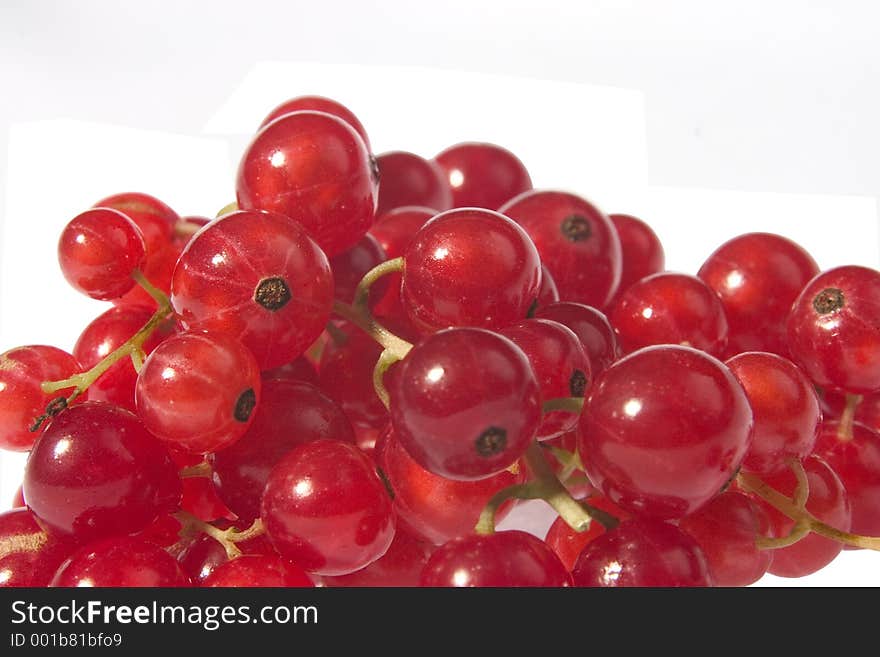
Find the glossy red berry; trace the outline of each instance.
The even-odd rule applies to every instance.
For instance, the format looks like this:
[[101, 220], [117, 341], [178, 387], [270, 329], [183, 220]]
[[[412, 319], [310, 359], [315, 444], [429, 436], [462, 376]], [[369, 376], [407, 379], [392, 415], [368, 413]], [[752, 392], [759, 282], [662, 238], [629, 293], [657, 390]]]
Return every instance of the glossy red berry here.
[[743, 386], [754, 415], [753, 439], [742, 465], [744, 470], [760, 473], [777, 471], [788, 467], [788, 460], [792, 458], [801, 460], [813, 450], [822, 417], [817, 394], [813, 386], [802, 371], [789, 360], [768, 352], [744, 352], [725, 362]]
[[433, 158], [444, 172], [452, 193], [453, 207], [479, 207], [496, 210], [507, 201], [517, 195], [532, 188], [532, 182], [527, 169], [520, 159], [507, 149], [496, 144], [485, 142], [464, 142], [448, 147]]
[[135, 397], [138, 413], [149, 431], [175, 448], [196, 454], [213, 452], [233, 444], [245, 433], [253, 421], [253, 413], [260, 400], [262, 382], [258, 365], [252, 354], [236, 339], [223, 334], [189, 331], [170, 337], [156, 347], [144, 363], [137, 380]]
[[333, 278], [326, 256], [296, 221], [280, 215], [260, 212], [242, 211], [226, 215], [212, 222], [193, 237], [181, 255], [172, 279], [171, 302], [181, 321], [190, 329], [226, 333], [240, 339], [256, 357], [261, 369], [270, 369], [287, 363], [304, 353], [323, 331], [329, 316], [333, 300]]
[[[152, 317], [154, 309], [147, 306], [124, 304], [110, 308], [89, 323], [80, 335], [74, 347], [73, 354], [85, 370], [90, 369], [137, 333]], [[86, 394], [88, 399], [96, 401], [108, 401], [136, 413], [134, 394], [137, 375], [130, 358], [124, 358], [114, 364], [93, 383], [89, 387]], [[142, 346], [144, 353], [148, 355], [157, 345], [171, 333], [174, 326], [170, 322], [162, 325], [149, 336]]]
[[420, 229], [405, 252], [401, 296], [406, 310], [415, 325], [428, 331], [454, 326], [472, 326], [497, 329], [524, 318], [537, 298], [540, 287], [541, 262], [534, 244], [522, 228], [503, 215], [487, 210], [467, 208], [447, 211], [436, 216]]
[[381, 557], [364, 568], [349, 574], [336, 577], [323, 577], [324, 586], [337, 587], [418, 587], [421, 574], [429, 558], [436, 548], [434, 545], [406, 531], [399, 525], [388, 551]]
[[[354, 299], [356, 288], [365, 274], [388, 259], [384, 250], [375, 237], [368, 232], [352, 247], [330, 259], [329, 263], [333, 274], [334, 284], [334, 298], [345, 303], [351, 303]], [[374, 283], [370, 288], [369, 297], [371, 301], [380, 299], [387, 291], [389, 283], [388, 277], [383, 277]]]
[[672, 524], [655, 519], [641, 518], [626, 521], [590, 542], [579, 556], [572, 571], [574, 585], [580, 587], [701, 587], [712, 586], [713, 582], [706, 557], [697, 543], [691, 536]]
[[[547, 544], [557, 555], [568, 570], [572, 570], [580, 554], [589, 543], [606, 532], [605, 527], [597, 521], [592, 521], [588, 529], [578, 532], [571, 528], [562, 517], [557, 517], [548, 530], [544, 540]], [[584, 501], [594, 507], [607, 512], [621, 521], [627, 519], [631, 516], [602, 495], [592, 495]]]
[[177, 468], [163, 445], [149, 433], [137, 415], [108, 403], [87, 401], [72, 406], [54, 418], [35, 444], [26, 464], [23, 483], [23, 496], [28, 506], [43, 525], [52, 531], [72, 535], [80, 542], [112, 535], [128, 534], [143, 529], [160, 515], [177, 509], [181, 495], [181, 486]]
[[43, 382], [64, 380], [80, 372], [81, 366], [74, 356], [56, 347], [45, 345], [30, 345], [11, 349], [0, 355], [0, 448], [12, 451], [29, 451], [40, 434], [31, 430], [36, 419], [44, 414], [47, 407], [54, 399], [68, 397], [73, 391], [73, 387], [53, 393], [44, 393], [41, 387]]
[[619, 286], [622, 262], [620, 242], [616, 230], [608, 216], [587, 200], [568, 192], [541, 190], [533, 190], [513, 198], [498, 210], [522, 226], [534, 242], [542, 261], [550, 271], [558, 290], [561, 300], [582, 303], [602, 309], [611, 301]]
[[[526, 469], [517, 464], [490, 477], [474, 481], [462, 481], [449, 479], [427, 471], [411, 458], [389, 427], [378, 439], [375, 450], [375, 460], [384, 473], [394, 493], [393, 506], [398, 517], [417, 534], [436, 545], [473, 531], [482, 511], [493, 495], [511, 485], [522, 483], [526, 480]], [[496, 522], [501, 522], [513, 508], [513, 502], [509, 501], [500, 506], [495, 515]]]
[[789, 309], [803, 287], [819, 270], [811, 255], [792, 240], [776, 234], [759, 232], [743, 234], [724, 243], [710, 255], [700, 268], [697, 275], [720, 297], [729, 325], [728, 354], [733, 355], [746, 351], [768, 351], [788, 357], [788, 351], [785, 324]]
[[631, 513], [670, 519], [693, 513], [720, 492], [737, 470], [749, 447], [753, 422], [752, 412], [742, 386], [724, 364], [706, 353], [689, 347], [667, 345], [644, 348], [621, 359], [596, 378], [580, 418], [578, 450], [587, 475], [596, 487], [614, 502]]
[[172, 241], [174, 227], [181, 218], [171, 207], [154, 196], [139, 192], [124, 192], [105, 197], [95, 203], [93, 207], [111, 208], [122, 213], [134, 222], [140, 230], [145, 242], [147, 259], [151, 260]]
[[377, 200], [378, 183], [375, 165], [363, 140], [353, 127], [338, 117], [322, 112], [307, 110], [287, 114], [269, 123], [256, 134], [241, 158], [236, 181], [237, 203], [242, 210], [262, 210], [285, 215], [301, 224], [327, 255], [331, 257], [354, 245], [368, 230], [373, 221]]
[[506, 530], [487, 535], [461, 536], [442, 545], [431, 555], [421, 575], [420, 585], [426, 587], [571, 587], [571, 576], [554, 552], [542, 541], [531, 534], [518, 530]]
[[724, 587], [747, 586], [759, 580], [767, 571], [773, 559], [773, 550], [758, 548], [756, 539], [767, 535], [769, 531], [769, 521], [764, 511], [745, 495], [733, 490], [728, 490], [714, 498], [706, 505], [694, 513], [681, 519], [677, 525], [694, 538], [706, 557], [715, 585]]
[[424, 206], [443, 211], [453, 207], [453, 195], [443, 171], [436, 162], [407, 151], [390, 151], [377, 155], [376, 160], [379, 172], [379, 193], [376, 214], [380, 215], [397, 208], [408, 206]]
[[[852, 512], [844, 485], [831, 467], [817, 455], [811, 455], [802, 461], [809, 485], [810, 494], [806, 504], [806, 510], [820, 521], [842, 531], [849, 531], [851, 527]], [[767, 572], [777, 576], [793, 578], [802, 577], [816, 572], [831, 563], [842, 550], [844, 544], [814, 533], [810, 534], [791, 545], [773, 550], [773, 560]], [[766, 513], [770, 521], [770, 535], [780, 537], [788, 536], [794, 527], [795, 521], [784, 515], [756, 496], [752, 497]], [[778, 492], [791, 498], [795, 492], [796, 478], [789, 468], [770, 475], [762, 476], [763, 481]]]
[[109, 208], [93, 208], [82, 213], [70, 221], [63, 230], [58, 243], [58, 260], [65, 279], [78, 291], [94, 299], [109, 300], [120, 297], [131, 289], [135, 284], [132, 274], [143, 266], [146, 256], [146, 247], [142, 233], [132, 220], [120, 212]]
[[617, 334], [623, 353], [629, 353], [643, 347], [658, 344], [681, 344], [705, 351], [717, 357], [722, 357], [728, 338], [728, 326], [722, 305], [716, 294], [700, 279], [691, 275], [673, 272], [661, 272], [642, 279], [631, 285], [619, 296], [608, 317]]
[[334, 439], [354, 444], [355, 438], [352, 426], [341, 407], [326, 396], [312, 384], [296, 381], [263, 381], [261, 398], [252, 423], [246, 433], [235, 443], [214, 453], [213, 458], [214, 479], [219, 495], [236, 515], [241, 523], [248, 525], [259, 516], [263, 490], [272, 468], [292, 449], [298, 445], [320, 439]]
[[204, 587], [257, 587], [310, 588], [316, 585], [306, 572], [293, 563], [278, 556], [262, 555], [243, 555], [217, 566], [200, 584]]
[[75, 549], [75, 543], [68, 539], [47, 533], [37, 522], [32, 512], [25, 508], [18, 508], [0, 513], [0, 587], [40, 587], [48, 585], [60, 565]]
[[336, 440], [322, 439], [300, 445], [289, 452], [272, 470], [267, 481], [262, 502], [262, 518], [271, 541], [280, 554], [309, 572], [321, 575], [342, 575], [361, 569], [380, 557], [387, 551], [395, 533], [395, 519], [389, 494], [376, 471], [373, 461], [353, 445]]
[[134, 538], [121, 536], [106, 538], [86, 545], [73, 554], [61, 565], [50, 584], [53, 587], [191, 587], [191, 582], [171, 555], [160, 547], [152, 543]]
[[[538, 380], [541, 398], [547, 400], [558, 398], [583, 398], [592, 381], [592, 372], [589, 360], [578, 338], [571, 329], [553, 320], [541, 319], [527, 319], [502, 329], [500, 333], [514, 342], [526, 355]], [[553, 438], [575, 428], [578, 421], [578, 415], [567, 411], [552, 411], [544, 414], [537, 435], [538, 440]]]
[[623, 355], [616, 335], [606, 315], [594, 307], [572, 302], [562, 301], [538, 308], [534, 317], [557, 321], [571, 329], [579, 338], [590, 361], [594, 378]]
[[651, 227], [643, 220], [628, 214], [609, 214], [608, 216], [617, 232], [621, 247], [621, 276], [617, 293], [617, 297], [631, 285], [647, 276], [663, 271], [665, 267], [665, 252], [657, 235]]
[[259, 127], [263, 128], [269, 123], [280, 117], [295, 111], [309, 110], [327, 113], [340, 118], [353, 128], [363, 140], [368, 150], [371, 150], [368, 135], [363, 125], [353, 112], [341, 103], [333, 99], [316, 95], [306, 95], [289, 99], [275, 107], [265, 118]]
[[391, 418], [397, 438], [417, 463], [433, 473], [453, 479], [472, 480], [497, 474], [520, 459], [536, 435], [541, 422], [541, 401], [539, 384], [526, 355], [508, 338], [484, 329], [474, 328], [456, 328], [437, 332], [416, 345], [398, 365], [390, 382]]
[[859, 266], [844, 266], [821, 272], [805, 286], [791, 308], [787, 323], [787, 336], [793, 360], [803, 368], [814, 383], [822, 387], [838, 388], [853, 393], [869, 393], [880, 390], [880, 305], [880, 271]]
[[851, 532], [865, 536], [880, 536], [880, 433], [858, 423], [853, 423], [849, 430], [839, 422], [827, 421], [822, 426], [812, 453], [824, 460], [839, 477], [846, 491], [852, 514]]

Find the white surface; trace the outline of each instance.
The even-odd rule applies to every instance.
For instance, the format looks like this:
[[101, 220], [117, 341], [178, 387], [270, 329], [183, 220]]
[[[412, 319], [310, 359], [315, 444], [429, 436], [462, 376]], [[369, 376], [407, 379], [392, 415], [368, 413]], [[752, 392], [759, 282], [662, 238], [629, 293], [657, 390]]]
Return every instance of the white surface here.
[[[377, 152], [398, 147], [428, 155], [453, 142], [473, 138], [499, 141], [522, 156], [538, 186], [564, 187], [588, 197], [608, 211], [632, 212], [651, 222], [666, 245], [669, 269], [692, 272], [721, 241], [747, 230], [775, 230], [805, 244], [823, 268], [850, 262], [880, 267], [876, 197], [880, 196], [880, 91], [875, 83], [880, 69], [880, 44], [874, 34], [880, 10], [869, 2], [794, 2], [749, 0], [726, 7], [696, 2], [546, 2], [451, 2], [431, 7], [399, 0], [375, 3], [251, 2], [244, 11], [239, 3], [155, 2], [147, 6], [99, 1], [74, 3], [14, 0], [0, 4], [0, 81], [5, 92], [0, 117], [0, 350], [38, 340], [70, 348], [83, 325], [106, 307], [67, 289], [53, 257], [57, 235], [66, 221], [99, 197], [129, 188], [155, 194], [183, 213], [212, 214], [233, 197], [232, 174], [247, 132], [277, 103], [296, 94], [324, 93], [347, 103], [364, 122]], [[880, 586], [880, 554], [847, 551], [819, 575], [797, 580], [762, 579], [766, 585]], [[10, 497], [20, 478], [22, 457], [0, 454], [0, 504]], [[537, 534], [547, 516], [531, 517]]]

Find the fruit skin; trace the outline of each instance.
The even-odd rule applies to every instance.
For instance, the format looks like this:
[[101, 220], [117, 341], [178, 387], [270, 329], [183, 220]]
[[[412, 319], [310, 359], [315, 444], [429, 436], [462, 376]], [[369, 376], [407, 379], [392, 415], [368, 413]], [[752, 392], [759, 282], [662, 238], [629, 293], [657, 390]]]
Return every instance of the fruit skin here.
[[147, 431], [140, 419], [129, 411], [104, 402], [87, 401], [70, 407], [55, 417], [35, 444], [26, 464], [23, 483], [23, 495], [26, 503], [44, 527], [51, 531], [74, 536], [80, 542], [112, 535], [131, 533], [145, 528], [159, 515], [177, 510], [181, 496], [181, 484], [177, 468], [163, 445]]
[[706, 558], [701, 549], [694, 539], [673, 524], [650, 518], [639, 518], [626, 521], [590, 542], [579, 556], [572, 570], [573, 584], [579, 587], [702, 587], [714, 585]]
[[418, 155], [407, 151], [389, 151], [377, 155], [376, 160], [379, 171], [379, 192], [376, 214], [379, 216], [397, 208], [409, 206], [421, 206], [435, 208], [439, 211], [447, 210], [453, 207], [453, 195], [443, 171], [434, 161], [425, 159]]
[[109, 300], [122, 296], [136, 284], [131, 273], [143, 267], [146, 257], [146, 247], [142, 232], [131, 219], [119, 211], [109, 208], [93, 208], [78, 215], [66, 225], [59, 238], [57, 250], [59, 263], [65, 279], [78, 291], [94, 299]]
[[727, 357], [746, 351], [767, 351], [788, 357], [785, 323], [791, 305], [807, 282], [820, 271], [810, 254], [789, 238], [770, 233], [758, 232], [742, 234], [729, 240], [716, 249], [700, 267], [697, 276], [719, 295], [729, 326]]
[[495, 210], [511, 198], [532, 188], [532, 181], [526, 168], [520, 159], [507, 149], [489, 142], [461, 142], [445, 149], [434, 157], [434, 161], [441, 167], [452, 191], [453, 207], [480, 207]]
[[187, 331], [169, 338], [156, 347], [144, 363], [137, 380], [135, 397], [138, 413], [149, 431], [172, 447], [196, 454], [207, 454], [231, 445], [241, 438], [254, 421], [254, 409], [259, 406], [262, 384], [258, 364], [251, 352], [238, 340], [225, 334]]
[[524, 319], [539, 293], [541, 280], [541, 261], [534, 244], [524, 230], [509, 218], [496, 212], [475, 208], [458, 208], [438, 214], [422, 226], [406, 249], [402, 277], [401, 298], [412, 322], [426, 333], [452, 326], [472, 326], [497, 330], [516, 321]]
[[542, 418], [539, 383], [526, 356], [509, 338], [481, 328], [453, 328], [437, 332], [414, 347], [405, 358], [396, 365], [388, 387], [392, 425], [400, 442], [417, 463], [434, 474], [452, 479], [476, 480], [497, 474], [520, 459], [535, 437]]
[[621, 276], [616, 297], [620, 296], [628, 287], [644, 277], [663, 271], [665, 266], [665, 252], [659, 238], [650, 226], [643, 220], [628, 214], [612, 214], [608, 215], [618, 234], [621, 246], [622, 265], [621, 270]]
[[204, 587], [284, 587], [311, 588], [315, 586], [312, 580], [303, 570], [293, 563], [277, 556], [263, 555], [243, 555], [215, 567], [211, 572], [200, 584]]
[[265, 117], [259, 127], [263, 128], [269, 123], [280, 117], [295, 111], [309, 110], [323, 112], [336, 116], [351, 126], [363, 140], [368, 150], [371, 150], [369, 138], [365, 129], [361, 122], [350, 109], [333, 99], [316, 95], [307, 95], [292, 98], [278, 105]]
[[588, 200], [568, 192], [553, 190], [531, 190], [516, 196], [499, 208], [499, 212], [508, 216], [524, 228], [533, 241], [544, 263], [550, 271], [558, 290], [560, 300], [581, 303], [604, 310], [616, 294], [620, 281], [622, 262], [621, 246], [616, 230], [609, 217]]
[[435, 550], [422, 571], [420, 582], [421, 587], [571, 587], [571, 576], [557, 556], [544, 542], [532, 535], [519, 530], [506, 530], [487, 535], [462, 536], [449, 541]]
[[679, 518], [702, 507], [725, 486], [740, 465], [751, 442], [753, 415], [743, 388], [724, 364], [706, 353], [692, 348], [674, 345], [661, 345], [641, 349], [619, 360], [595, 379], [580, 418], [578, 450], [587, 475], [595, 486], [612, 501], [634, 515], [648, 515], [661, 519]]
[[[240, 339], [256, 357], [261, 370], [271, 369], [285, 364], [303, 354], [321, 334], [328, 320], [333, 301], [333, 276], [326, 256], [299, 223], [285, 216], [266, 212], [238, 211], [222, 216], [201, 229], [189, 242], [182, 253], [173, 272], [170, 301], [183, 326], [188, 329], [227, 333]], [[279, 279], [284, 281], [290, 296], [268, 299], [274, 303], [258, 303], [261, 285]]]
[[852, 393], [871, 393], [880, 389], [880, 308], [880, 271], [865, 267], [850, 265], [827, 270], [814, 277], [803, 289], [791, 308], [786, 325], [788, 342], [793, 360], [803, 368], [814, 383], [821, 387], [837, 388]]
[[60, 565], [76, 548], [76, 544], [67, 538], [47, 533], [38, 523], [32, 512], [26, 508], [22, 507], [0, 513], [0, 587], [40, 587], [48, 585]]
[[[409, 456], [396, 437], [392, 428], [388, 425], [377, 440], [374, 454], [377, 463], [387, 478], [394, 493], [393, 505], [400, 524], [405, 524], [416, 534], [436, 545], [440, 545], [456, 537], [470, 533], [476, 524], [483, 509], [494, 494], [509, 486], [526, 482], [527, 476], [526, 468], [519, 463], [490, 477], [474, 481], [461, 481], [439, 476], [424, 469]], [[501, 522], [513, 508], [515, 501], [511, 500], [501, 504], [495, 515], [496, 522]]]
[[714, 292], [698, 277], [676, 272], [660, 272], [646, 277], [634, 283], [618, 297], [608, 316], [624, 352], [628, 353], [653, 344], [682, 344], [703, 350], [717, 357], [721, 357], [727, 344], [728, 336], [728, 326], [722, 305]]
[[56, 347], [47, 345], [29, 345], [11, 349], [0, 355], [0, 448], [11, 451], [30, 451], [40, 433], [29, 431], [37, 417], [43, 415], [48, 404], [55, 398], [69, 396], [73, 391], [72, 387], [50, 394], [44, 393], [41, 388], [42, 382], [64, 380], [80, 372], [82, 368], [74, 356]]
[[[806, 510], [820, 521], [842, 531], [849, 531], [851, 527], [852, 512], [844, 485], [833, 469], [821, 458], [812, 454], [803, 460], [803, 466], [808, 479], [810, 494], [806, 504]], [[833, 561], [842, 550], [843, 544], [817, 534], [810, 533], [793, 544], [782, 548], [774, 549], [773, 560], [768, 570], [773, 575], [792, 578], [802, 577], [818, 571]], [[749, 494], [765, 512], [770, 522], [770, 535], [780, 537], [788, 536], [795, 525], [794, 521], [781, 513], [754, 494]], [[796, 488], [795, 476], [790, 469], [761, 477], [763, 481], [778, 492], [791, 498]]]
[[378, 181], [371, 156], [363, 139], [350, 125], [338, 117], [322, 112], [304, 110], [287, 114], [265, 125], [254, 137], [243, 153], [236, 178], [236, 192], [238, 207], [244, 210], [263, 210], [285, 215], [301, 224], [330, 258], [352, 246], [363, 237], [373, 222], [378, 196]]
[[73, 554], [61, 565], [50, 583], [50, 587], [191, 587], [191, 580], [183, 571], [175, 559], [163, 549], [151, 543], [131, 537], [121, 536], [102, 539], [86, 545]]
[[263, 495], [261, 515], [269, 538], [278, 552], [310, 573], [331, 576], [347, 574], [363, 568], [383, 555], [391, 544], [395, 531], [395, 520], [391, 499], [370, 458], [352, 444], [329, 439], [321, 439], [300, 445], [289, 452], [271, 471]]
[[747, 496], [735, 490], [727, 490], [716, 497], [695, 513], [681, 519], [677, 525], [696, 540], [706, 557], [715, 586], [749, 586], [763, 577], [772, 563], [773, 550], [758, 548], [755, 538], [769, 535], [769, 521], [764, 511]]
[[726, 361], [727, 365], [743, 386], [754, 414], [754, 427], [751, 445], [742, 464], [744, 470], [758, 473], [779, 471], [788, 467], [788, 458], [802, 459], [810, 453], [816, 441], [822, 417], [818, 399], [815, 389], [801, 369], [785, 358], [769, 352], [744, 352]]

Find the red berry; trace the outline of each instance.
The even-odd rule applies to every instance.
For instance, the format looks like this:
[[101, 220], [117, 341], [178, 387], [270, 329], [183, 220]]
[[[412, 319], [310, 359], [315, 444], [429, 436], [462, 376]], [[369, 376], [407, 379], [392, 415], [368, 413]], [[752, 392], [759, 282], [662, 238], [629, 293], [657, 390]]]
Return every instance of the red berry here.
[[109, 537], [86, 545], [73, 554], [61, 565], [49, 586], [54, 587], [190, 587], [191, 583], [174, 558], [163, 549], [149, 542], [130, 537]]
[[293, 563], [278, 556], [260, 555], [243, 555], [217, 566], [200, 584], [204, 587], [302, 587], [309, 588], [314, 587], [314, 583], [307, 573]]
[[[571, 329], [553, 320], [541, 319], [527, 319], [502, 329], [500, 333], [514, 342], [527, 356], [540, 386], [540, 394], [543, 400], [558, 398], [583, 398], [592, 381], [592, 373], [589, 360], [578, 338]], [[572, 430], [577, 425], [578, 415], [567, 411], [553, 411], [544, 414], [537, 435], [538, 440], [548, 439]]]
[[788, 467], [788, 458], [802, 459], [810, 453], [815, 443], [822, 416], [815, 389], [802, 371], [790, 361], [780, 356], [767, 352], [745, 352], [725, 362], [742, 385], [748, 398], [754, 417], [753, 439], [742, 465], [744, 470], [761, 473], [777, 471]]
[[333, 300], [333, 278], [326, 256], [297, 222], [281, 215], [251, 211], [230, 213], [212, 222], [193, 237], [181, 255], [173, 275], [171, 301], [182, 322], [190, 329], [223, 332], [239, 338], [256, 357], [261, 369], [270, 369], [284, 364], [303, 354], [322, 332], [328, 320]]
[[580, 419], [579, 453], [587, 475], [599, 490], [622, 508], [632, 513], [671, 519], [692, 513], [712, 499], [729, 481], [740, 465], [750, 444], [753, 418], [744, 389], [724, 364], [706, 353], [689, 347], [667, 345], [643, 348], [618, 361], [595, 379]]
[[214, 478], [220, 496], [245, 526], [260, 516], [260, 506], [264, 487], [272, 469], [278, 461], [297, 445], [320, 439], [334, 439], [354, 444], [355, 438], [351, 424], [340, 406], [327, 397], [311, 384], [295, 381], [263, 381], [261, 398], [252, 423], [247, 431], [238, 441], [213, 455]]
[[658, 344], [681, 344], [703, 350], [717, 357], [722, 355], [727, 343], [728, 326], [722, 305], [716, 294], [698, 278], [690, 275], [671, 272], [661, 272], [642, 279], [631, 285], [618, 298], [609, 315], [609, 319], [616, 332], [624, 353], [629, 353], [642, 347]]
[[517, 530], [506, 530], [487, 535], [473, 535], [456, 538], [439, 547], [430, 557], [421, 575], [420, 584], [425, 587], [571, 587], [571, 576], [554, 552], [541, 540], [530, 534]]
[[663, 271], [665, 266], [665, 254], [662, 244], [653, 229], [644, 221], [636, 217], [625, 214], [609, 214], [608, 216], [617, 231], [621, 247], [621, 276], [617, 292], [617, 296], [624, 292], [629, 286], [647, 276]]
[[416, 345], [398, 365], [390, 382], [391, 418], [397, 438], [417, 463], [433, 473], [453, 479], [472, 480], [490, 476], [502, 471], [520, 459], [535, 436], [541, 422], [541, 402], [539, 385], [526, 354], [509, 339], [493, 332], [477, 328], [454, 328], [435, 333]]
[[619, 286], [622, 259], [620, 243], [616, 230], [607, 215], [585, 199], [570, 193], [557, 191], [534, 190], [516, 196], [498, 210], [522, 226], [534, 242], [542, 261], [550, 271], [562, 301], [571, 301], [586, 304], [602, 309], [611, 301]]
[[63, 230], [58, 243], [58, 258], [64, 278], [78, 291], [95, 299], [108, 300], [120, 297], [130, 290], [135, 284], [132, 273], [143, 266], [146, 255], [144, 238], [140, 230], [131, 219], [119, 211], [107, 208], [96, 208], [85, 211], [70, 221]]
[[676, 526], [656, 519], [640, 518], [626, 521], [590, 542], [579, 556], [572, 571], [574, 585], [580, 587], [699, 587], [712, 586], [713, 582], [705, 555], [694, 539]]
[[[432, 543], [439, 545], [453, 538], [472, 532], [484, 508], [493, 495], [506, 487], [524, 482], [526, 478], [525, 468], [516, 465], [493, 476], [475, 481], [458, 481], [439, 476], [424, 469], [411, 458], [389, 427], [379, 438], [375, 450], [375, 459], [387, 478], [394, 493], [393, 506], [400, 519], [416, 533]], [[496, 512], [495, 519], [500, 523], [513, 508], [513, 501], [503, 503]]]
[[231, 445], [245, 433], [253, 420], [253, 411], [260, 401], [261, 381], [259, 368], [252, 354], [236, 339], [217, 333], [184, 332], [169, 338], [159, 345], [146, 360], [138, 376], [135, 395], [138, 412], [148, 430], [175, 448], [194, 453], [209, 453]]
[[592, 373], [595, 378], [622, 355], [616, 335], [606, 315], [597, 309], [583, 304], [562, 301], [538, 308], [534, 317], [557, 321], [571, 329], [579, 338], [591, 363]]
[[467, 208], [447, 211], [434, 217], [418, 231], [406, 251], [401, 294], [407, 312], [414, 323], [425, 330], [437, 330], [451, 326], [473, 326], [496, 329], [525, 318], [540, 290], [541, 262], [534, 245], [522, 228], [503, 215], [487, 210]]
[[462, 142], [449, 147], [436, 155], [434, 159], [444, 172], [452, 193], [453, 207], [479, 207], [496, 210], [507, 201], [517, 195], [532, 188], [531, 178], [524, 164], [510, 151], [498, 145], [486, 142]]
[[706, 557], [715, 586], [747, 586], [759, 580], [767, 571], [772, 561], [773, 551], [756, 547], [756, 539], [769, 533], [769, 521], [764, 511], [748, 497], [737, 491], [729, 490], [720, 494], [696, 512], [681, 519], [678, 526], [695, 539]]
[[377, 560], [362, 569], [346, 575], [323, 578], [324, 585], [334, 587], [415, 587], [419, 585], [421, 573], [430, 556], [435, 551], [435, 546], [414, 535], [398, 526], [395, 536], [387, 552]]
[[104, 402], [87, 401], [70, 407], [55, 417], [35, 444], [25, 467], [23, 493], [26, 503], [44, 526], [61, 534], [71, 534], [80, 542], [112, 535], [126, 534], [143, 529], [160, 515], [177, 509], [181, 495], [181, 485], [177, 469], [164, 446], [148, 432], [138, 417], [126, 410]]
[[394, 209], [409, 206], [427, 206], [441, 211], [453, 208], [453, 196], [443, 171], [435, 162], [406, 151], [389, 151], [376, 156], [379, 173], [379, 189], [377, 215], [383, 214]]
[[295, 111], [308, 110], [322, 112], [333, 115], [344, 121], [354, 129], [364, 141], [368, 151], [371, 150], [368, 136], [363, 125], [353, 112], [336, 100], [316, 95], [309, 95], [295, 97], [284, 102], [277, 106], [268, 114], [259, 127], [263, 128], [269, 123], [280, 117]]
[[300, 223], [326, 254], [331, 257], [354, 245], [368, 230], [373, 221], [377, 200], [377, 176], [370, 154], [364, 141], [348, 123], [333, 115], [309, 110], [289, 113], [269, 123], [256, 134], [242, 156], [237, 174], [236, 189], [238, 206], [243, 210], [262, 210], [285, 215]]
[[53, 393], [44, 393], [40, 385], [44, 382], [64, 380], [80, 372], [81, 366], [73, 355], [55, 347], [46, 345], [31, 345], [12, 349], [0, 355], [0, 448], [12, 451], [29, 451], [40, 433], [30, 430], [37, 418], [43, 415], [50, 402], [56, 398], [69, 396], [74, 390], [69, 388]]
[[[839, 477], [823, 459], [811, 454], [802, 461], [807, 476], [810, 494], [806, 504], [806, 510], [820, 521], [842, 531], [850, 531], [852, 515], [846, 491]], [[768, 571], [776, 576], [794, 578], [801, 577], [817, 572], [833, 561], [842, 550], [844, 544], [814, 533], [809, 534], [792, 545], [773, 550], [773, 559]], [[796, 523], [756, 496], [752, 497], [766, 513], [770, 521], [770, 535], [780, 537], [788, 536]], [[770, 475], [762, 475], [763, 481], [782, 494], [791, 497], [796, 489], [796, 478], [789, 468]]]
[[787, 323], [787, 333], [792, 359], [804, 369], [813, 382], [819, 386], [837, 388], [854, 393], [869, 393], [880, 390], [880, 311], [880, 271], [858, 266], [843, 266], [820, 273], [805, 286], [791, 308]]
[[289, 452], [272, 470], [267, 481], [262, 502], [262, 518], [271, 541], [280, 554], [296, 563], [308, 572], [323, 575], [342, 575], [361, 569], [382, 556], [388, 548], [394, 536], [395, 520], [390, 497], [370, 458], [353, 445], [336, 440], [322, 439], [300, 445]]
[[729, 339], [728, 354], [733, 355], [746, 351], [767, 351], [788, 357], [785, 323], [791, 305], [804, 286], [819, 270], [813, 258], [799, 245], [787, 238], [769, 233], [747, 233], [731, 239], [713, 252], [700, 268], [698, 276], [720, 296], [729, 325]]
[[[557, 517], [548, 530], [544, 540], [547, 544], [557, 555], [570, 572], [573, 568], [579, 555], [589, 543], [606, 532], [605, 527], [597, 521], [592, 521], [588, 529], [578, 532], [571, 528], [562, 517]], [[592, 495], [585, 501], [592, 506], [607, 512], [621, 520], [626, 520], [631, 516], [602, 495]]]
[[112, 195], [104, 198], [95, 203], [93, 207], [111, 208], [122, 213], [132, 220], [140, 230], [143, 236], [146, 248], [147, 260], [151, 260], [171, 242], [175, 225], [181, 218], [172, 208], [154, 196], [137, 192], [126, 192]]
[[75, 544], [67, 538], [47, 533], [38, 523], [32, 512], [25, 508], [18, 508], [0, 513], [0, 587], [40, 587], [48, 585], [59, 566], [75, 550]]

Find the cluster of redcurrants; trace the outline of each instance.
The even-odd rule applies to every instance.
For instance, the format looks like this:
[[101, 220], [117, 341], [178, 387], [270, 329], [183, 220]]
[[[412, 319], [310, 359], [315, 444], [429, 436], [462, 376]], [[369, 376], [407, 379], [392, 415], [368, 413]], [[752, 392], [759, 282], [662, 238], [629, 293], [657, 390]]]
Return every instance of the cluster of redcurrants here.
[[[828, 565], [844, 547], [880, 549], [880, 379], [880, 272], [854, 265], [822, 271], [806, 250], [784, 236], [755, 232], [732, 239], [709, 256], [696, 276], [665, 270], [663, 247], [651, 227], [635, 216], [607, 214], [573, 192], [533, 189], [527, 169], [510, 151], [489, 143], [458, 143], [430, 160], [401, 150], [373, 157], [367, 133], [352, 112], [333, 100], [312, 96], [287, 101], [265, 119], [240, 160], [235, 201], [215, 218], [183, 217], [151, 195], [127, 192], [103, 199], [68, 223], [57, 246], [62, 273], [74, 289], [113, 305], [85, 328], [71, 353], [44, 344], [19, 347], [0, 354], [0, 448], [29, 452], [20, 497], [0, 518], [0, 586], [746, 586], [766, 574], [801, 577]], [[521, 499], [543, 499], [559, 514], [544, 540], [520, 530], [496, 531], [495, 524]]]

